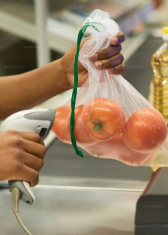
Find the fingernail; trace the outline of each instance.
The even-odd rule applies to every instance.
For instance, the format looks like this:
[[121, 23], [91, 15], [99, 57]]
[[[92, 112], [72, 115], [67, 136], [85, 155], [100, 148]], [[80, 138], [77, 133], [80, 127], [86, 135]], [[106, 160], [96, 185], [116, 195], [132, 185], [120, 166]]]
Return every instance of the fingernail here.
[[98, 69], [102, 68], [102, 63], [100, 62], [96, 62], [95, 65]]
[[113, 37], [113, 42], [115, 45], [118, 41], [118, 38], [116, 37], [114, 39]]
[[98, 59], [98, 54], [96, 53], [92, 56], [91, 55], [91, 59], [94, 61], [97, 61]]

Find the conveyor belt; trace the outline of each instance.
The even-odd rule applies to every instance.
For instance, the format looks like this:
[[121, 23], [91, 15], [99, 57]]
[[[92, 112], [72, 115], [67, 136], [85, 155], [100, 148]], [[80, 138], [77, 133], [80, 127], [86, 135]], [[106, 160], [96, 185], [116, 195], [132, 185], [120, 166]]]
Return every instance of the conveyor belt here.
[[[138, 192], [106, 191], [90, 189], [91, 190], [71, 189], [60, 189], [57, 187], [53, 187], [43, 188], [42, 186], [33, 190], [37, 200], [34, 205], [30, 206], [22, 202], [20, 204], [20, 215], [23, 221], [32, 233], [34, 235], [103, 235], [134, 235], [134, 224], [135, 204], [141, 192]], [[23, 235], [24, 233], [21, 229], [12, 213], [11, 204], [11, 195], [7, 189], [1, 190], [0, 191], [0, 210], [1, 234], [6, 235]]]

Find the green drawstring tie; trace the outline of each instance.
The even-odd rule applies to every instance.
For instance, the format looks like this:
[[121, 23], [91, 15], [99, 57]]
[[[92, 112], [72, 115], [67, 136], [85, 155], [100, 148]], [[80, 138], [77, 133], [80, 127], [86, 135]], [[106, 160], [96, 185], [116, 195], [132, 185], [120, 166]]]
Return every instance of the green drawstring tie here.
[[72, 93], [71, 102], [71, 115], [70, 119], [71, 137], [71, 141], [74, 148], [76, 152], [76, 154], [82, 157], [83, 157], [83, 153], [80, 151], [79, 150], [76, 144], [76, 140], [74, 135], [75, 117], [75, 107], [76, 99], [78, 84], [78, 59], [80, 47], [80, 43], [86, 30], [88, 26], [92, 26], [96, 31], [100, 32], [100, 31], [93, 23], [103, 25], [101, 23], [97, 22], [92, 22], [92, 23], [88, 22], [79, 30], [77, 42], [77, 47], [74, 64], [74, 85]]

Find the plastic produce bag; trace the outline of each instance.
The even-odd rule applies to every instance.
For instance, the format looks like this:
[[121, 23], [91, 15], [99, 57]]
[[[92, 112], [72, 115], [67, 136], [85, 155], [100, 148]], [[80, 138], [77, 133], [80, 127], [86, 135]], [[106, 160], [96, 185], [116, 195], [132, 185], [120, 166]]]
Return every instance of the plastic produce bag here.
[[[57, 136], [63, 141], [67, 143], [72, 143], [78, 155], [83, 156], [82, 152], [78, 150], [78, 146], [87, 151], [90, 155], [98, 157], [115, 159], [130, 165], [136, 166], [143, 165], [149, 165], [150, 160], [166, 140], [167, 134], [167, 126], [165, 121], [161, 114], [130, 84], [121, 76], [109, 74], [107, 70], [97, 70], [92, 62], [89, 58], [99, 50], [110, 46], [110, 38], [119, 32], [119, 28], [116, 22], [110, 19], [109, 14], [99, 10], [95, 10], [86, 19], [78, 35], [77, 48], [74, 67], [74, 87], [71, 100], [67, 102], [64, 106], [60, 107], [56, 110], [56, 117], [53, 129]], [[83, 66], [88, 70], [88, 78], [77, 92], [78, 78], [78, 59]], [[79, 52], [80, 42], [84, 33], [91, 34], [91, 39], [86, 41]], [[166, 160], [168, 164], [168, 155]]]

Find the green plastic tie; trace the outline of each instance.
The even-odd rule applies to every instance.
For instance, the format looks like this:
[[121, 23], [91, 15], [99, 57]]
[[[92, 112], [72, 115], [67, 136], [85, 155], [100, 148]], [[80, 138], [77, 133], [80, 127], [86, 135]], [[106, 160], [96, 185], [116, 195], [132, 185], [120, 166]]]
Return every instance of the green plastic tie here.
[[77, 41], [77, 47], [74, 64], [74, 85], [72, 93], [71, 102], [71, 115], [70, 119], [71, 137], [71, 141], [74, 148], [76, 152], [76, 154], [82, 157], [84, 156], [82, 152], [80, 151], [79, 150], [77, 146], [76, 141], [74, 134], [75, 118], [75, 108], [77, 92], [78, 84], [78, 60], [80, 48], [80, 44], [84, 34], [88, 26], [92, 26], [96, 31], [100, 32], [100, 30], [93, 24], [98, 24], [103, 26], [102, 23], [96, 22], [91, 22], [93, 23], [88, 22], [79, 30]]

